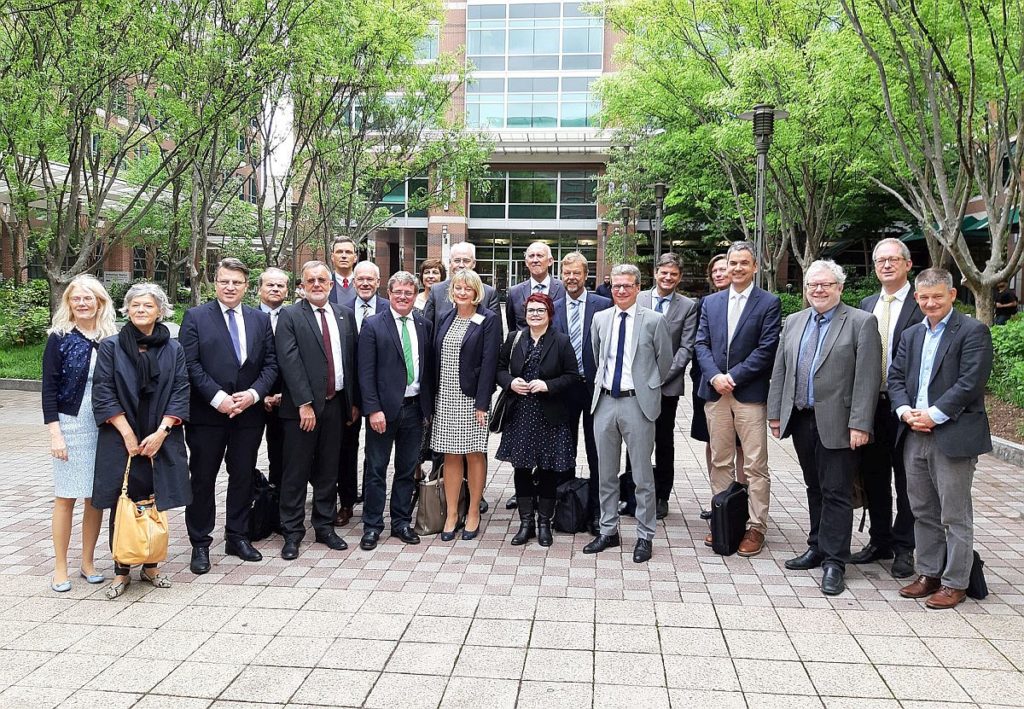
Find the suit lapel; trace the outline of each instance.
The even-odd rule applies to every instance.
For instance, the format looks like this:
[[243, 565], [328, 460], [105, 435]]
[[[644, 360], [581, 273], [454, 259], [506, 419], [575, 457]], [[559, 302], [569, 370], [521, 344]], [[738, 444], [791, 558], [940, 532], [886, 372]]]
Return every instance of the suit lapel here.
[[234, 355], [234, 346], [226, 322], [226, 317], [220, 306], [219, 301], [215, 300], [210, 303], [209, 315], [212, 320], [212, 326], [222, 340], [228, 351]]
[[[761, 290], [756, 285], [752, 290], [749, 296], [738, 321], [732, 338], [735, 339], [737, 334], [744, 326], [757, 301], [761, 296]], [[727, 296], [725, 300], [726, 307], [725, 318], [727, 323], [728, 303], [728, 295], [732, 290], [726, 290]]]
[[[595, 314], [595, 302], [588, 298], [585, 302], [584, 309], [582, 341], [584, 349], [590, 346], [591, 342], [591, 337], [590, 332]], [[566, 303], [568, 307], [567, 299]]]
[[904, 301], [897, 320], [893, 338], [890, 344], [894, 355], [901, 333], [911, 324], [911, 319], [914, 312], [917, 308], [917, 304], [915, 299], [913, 289], [908, 294]]
[[929, 386], [936, 376], [941, 366], [943, 360], [952, 340], [956, 335], [961, 325], [961, 317], [958, 311], [954, 311], [952, 316], [946, 325], [942, 334], [936, 351], [931, 370], [931, 380], [925, 384]]
[[256, 337], [257, 325], [255, 312], [249, 309], [247, 306], [241, 305], [240, 307], [245, 325], [246, 333], [246, 339], [247, 361], [251, 359], [252, 355], [256, 350]]
[[323, 346], [323, 339], [320, 327], [317, 321], [317, 315], [313, 310], [312, 306], [306, 300], [305, 304], [299, 304], [299, 307], [307, 323], [311, 329], [315, 340], [320, 348], [326, 358], [326, 351]]
[[[404, 348], [402, 344], [400, 329], [400, 323], [393, 318], [387, 318], [386, 329], [390, 336], [395, 347], [396, 347], [401, 359], [404, 361]], [[418, 329], [416, 334], [419, 335]]]
[[905, 374], [908, 384], [907, 389], [910, 400], [910, 405], [915, 407], [921, 384], [919, 378], [923, 352], [923, 346], [926, 324], [924, 328], [916, 328], [909, 344], [909, 348], [907, 360], [908, 366], [908, 370]]
[[817, 363], [814, 369], [815, 373], [827, 357], [838, 338], [846, 322], [847, 316], [847, 305], [840, 303], [833, 316], [832, 321], [829, 325], [828, 331], [817, 358]]
[[644, 325], [646, 317], [646, 312], [644, 309], [638, 308], [636, 312], [634, 325], [632, 335], [632, 339], [629, 344], [629, 348], [631, 353], [631, 358], [635, 359], [639, 338], [640, 328]]

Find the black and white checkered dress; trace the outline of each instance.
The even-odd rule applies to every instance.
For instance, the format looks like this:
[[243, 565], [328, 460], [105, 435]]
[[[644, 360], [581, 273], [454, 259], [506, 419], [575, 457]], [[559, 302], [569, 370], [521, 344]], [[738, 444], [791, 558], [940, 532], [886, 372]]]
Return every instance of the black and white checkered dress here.
[[487, 451], [488, 428], [477, 423], [475, 415], [475, 399], [462, 393], [459, 382], [459, 369], [462, 341], [470, 323], [469, 319], [456, 316], [442, 343], [440, 378], [433, 420], [431, 447], [434, 452], [440, 453], [461, 454]]

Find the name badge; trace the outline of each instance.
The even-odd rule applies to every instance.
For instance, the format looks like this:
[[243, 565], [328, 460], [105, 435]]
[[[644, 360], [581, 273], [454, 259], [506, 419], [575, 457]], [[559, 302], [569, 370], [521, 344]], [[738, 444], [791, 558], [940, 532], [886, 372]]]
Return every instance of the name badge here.
[[483, 324], [485, 317], [479, 313], [475, 313], [470, 319], [471, 323], [479, 325]]

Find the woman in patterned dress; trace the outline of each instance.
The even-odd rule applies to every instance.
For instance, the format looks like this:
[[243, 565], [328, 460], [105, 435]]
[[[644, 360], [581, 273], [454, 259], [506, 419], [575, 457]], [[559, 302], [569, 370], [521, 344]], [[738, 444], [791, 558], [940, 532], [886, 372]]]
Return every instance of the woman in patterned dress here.
[[[550, 327], [554, 313], [553, 301], [546, 294], [534, 293], [525, 302], [525, 312], [528, 329], [520, 333], [510, 333], [499, 355], [497, 379], [499, 385], [513, 394], [508, 400], [507, 422], [496, 457], [513, 465], [515, 489], [520, 517], [520, 528], [511, 541], [512, 545], [523, 545], [536, 534], [539, 544], [546, 547], [552, 544], [551, 520], [554, 512], [557, 481], [566, 474], [575, 476], [576, 450], [570, 426], [572, 415], [567, 402], [578, 400], [583, 382], [572, 344], [568, 336]], [[534, 509], [538, 513], [535, 527]]]
[[[501, 323], [497, 315], [481, 304], [484, 291], [482, 281], [474, 271], [466, 269], [452, 276], [448, 296], [456, 306], [436, 323], [433, 339], [433, 349], [437, 392], [430, 449], [445, 454], [444, 477], [447, 517], [441, 536], [442, 541], [453, 541], [458, 520], [458, 502], [464, 475], [468, 482], [470, 499], [463, 537], [466, 541], [477, 537], [480, 521], [480, 505], [486, 478], [486, 457], [490, 401], [495, 388], [495, 375], [502, 334]], [[463, 455], [467, 463], [463, 471]]]
[[98, 342], [116, 331], [112, 301], [101, 283], [91, 275], [82, 275], [73, 279], [65, 290], [53, 318], [43, 357], [42, 404], [44, 421], [49, 428], [55, 493], [51, 525], [55, 558], [51, 589], [61, 594], [71, 589], [67, 560], [76, 499], [83, 499], [81, 576], [94, 585], [106, 580], [94, 567], [94, 552], [102, 520], [102, 511], [91, 505], [94, 464], [98, 430], [92, 414], [92, 380]]

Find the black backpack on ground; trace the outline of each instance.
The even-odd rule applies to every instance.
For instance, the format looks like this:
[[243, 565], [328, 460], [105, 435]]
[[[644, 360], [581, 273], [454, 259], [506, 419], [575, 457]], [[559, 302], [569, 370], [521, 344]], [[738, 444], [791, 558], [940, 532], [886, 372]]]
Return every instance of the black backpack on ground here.
[[748, 494], [746, 485], [733, 481], [728, 488], [713, 496], [710, 525], [712, 537], [712, 548], [715, 553], [728, 556], [735, 553], [745, 533], [748, 519]]
[[588, 490], [589, 484], [588, 480], [580, 478], [573, 478], [559, 485], [556, 490], [556, 503], [554, 517], [552, 521], [553, 527], [558, 531], [573, 534], [587, 530], [590, 518], [588, 506], [589, 499]]
[[270, 484], [266, 476], [260, 470], [254, 469], [254, 502], [250, 516], [249, 533], [250, 540], [254, 542], [267, 538], [273, 533], [280, 532], [279, 490]]

